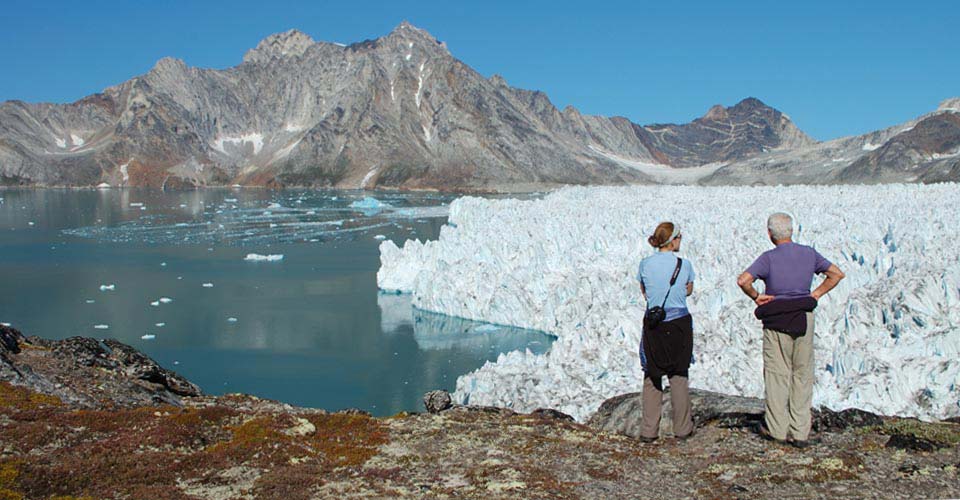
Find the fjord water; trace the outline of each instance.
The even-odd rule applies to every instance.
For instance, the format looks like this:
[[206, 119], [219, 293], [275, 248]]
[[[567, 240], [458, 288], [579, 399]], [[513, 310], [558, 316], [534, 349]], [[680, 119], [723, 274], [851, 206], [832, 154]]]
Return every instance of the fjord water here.
[[[412, 309], [408, 296], [379, 294], [376, 285], [380, 239], [435, 239], [446, 222], [445, 205], [452, 195], [327, 191], [284, 191], [225, 189], [172, 192], [148, 190], [9, 190], [0, 190], [0, 277], [0, 319], [28, 334], [57, 339], [78, 335], [117, 339], [144, 351], [164, 366], [178, 371], [212, 394], [242, 392], [299, 405], [335, 409], [355, 407], [380, 415], [419, 410], [422, 393], [436, 388], [453, 389], [458, 376], [478, 368], [501, 353], [519, 349], [545, 353], [552, 339], [538, 332], [478, 323]], [[244, 260], [247, 254], [283, 255], [282, 261], [262, 262]]]

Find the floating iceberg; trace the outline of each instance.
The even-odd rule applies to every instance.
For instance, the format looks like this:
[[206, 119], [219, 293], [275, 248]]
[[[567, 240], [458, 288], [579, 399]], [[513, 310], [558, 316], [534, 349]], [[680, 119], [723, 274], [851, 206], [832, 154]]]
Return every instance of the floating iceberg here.
[[359, 210], [368, 216], [375, 215], [384, 210], [392, 207], [392, 206], [377, 199], [369, 196], [351, 203], [348, 207]]
[[275, 254], [263, 255], [254, 253], [250, 253], [245, 256], [244, 261], [263, 262], [273, 262], [282, 261], [285, 255], [281, 254]]
[[105, 330], [105, 329], [109, 329], [109, 325], [105, 324], [97, 324], [93, 326], [94, 329]]
[[380, 289], [411, 293], [413, 305], [421, 309], [491, 323], [540, 330], [558, 337], [546, 354], [513, 351], [458, 379], [455, 397], [459, 402], [512, 407], [520, 411], [550, 406], [584, 420], [608, 397], [641, 389], [642, 375], [637, 352], [645, 306], [635, 275], [639, 260], [651, 251], [644, 240], [660, 220], [674, 220], [685, 229], [681, 256], [692, 261], [697, 271], [696, 289], [688, 301], [695, 321], [695, 362], [690, 373], [692, 387], [756, 397], [763, 394], [760, 324], [752, 316], [753, 305], [735, 285], [736, 276], [770, 245], [765, 232], [765, 219], [772, 211], [789, 211], [798, 218], [797, 240], [812, 245], [843, 269], [848, 277], [822, 301], [817, 311], [815, 404], [835, 408], [856, 407], [886, 414], [939, 418], [960, 415], [960, 246], [953, 242], [960, 226], [956, 184], [867, 186], [721, 187], [668, 186], [611, 188], [564, 188], [539, 200], [460, 198], [450, 205], [449, 225], [442, 227], [438, 241], [407, 241], [400, 249], [391, 241], [381, 242]]
[[146, 340], [152, 340], [156, 338], [157, 337], [153, 334], [145, 334], [141, 336], [141, 339]]
[[167, 297], [162, 297], [158, 299], [158, 303], [159, 302], [163, 304], [167, 304], [172, 302], [172, 299], [171, 299]]
[[99, 290], [102, 291], [114, 291], [115, 289], [115, 284], [110, 284], [108, 285], [100, 285]]
[[206, 288], [210, 288], [214, 287], [214, 284], [212, 283], [204, 283], [203, 282], [202, 287]]

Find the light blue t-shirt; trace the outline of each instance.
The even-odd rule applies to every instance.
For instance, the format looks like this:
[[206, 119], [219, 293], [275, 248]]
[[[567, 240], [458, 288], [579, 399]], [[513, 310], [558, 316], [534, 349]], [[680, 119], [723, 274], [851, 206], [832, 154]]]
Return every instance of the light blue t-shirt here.
[[[664, 299], [678, 258], [673, 252], [656, 252], [640, 261], [637, 278], [645, 287], [647, 298], [647, 307], [658, 306], [664, 303]], [[683, 259], [680, 272], [674, 285], [671, 289], [664, 306], [666, 313], [666, 322], [688, 314], [686, 299], [686, 284], [695, 281], [695, 273], [691, 262], [687, 259]]]

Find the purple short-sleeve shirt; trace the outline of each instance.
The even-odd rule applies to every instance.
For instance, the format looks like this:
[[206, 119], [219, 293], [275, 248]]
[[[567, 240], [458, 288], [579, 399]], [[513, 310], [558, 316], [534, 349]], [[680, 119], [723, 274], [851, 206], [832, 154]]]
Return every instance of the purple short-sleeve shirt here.
[[746, 271], [755, 278], [763, 280], [765, 284], [765, 293], [778, 298], [798, 298], [808, 296], [814, 275], [825, 272], [832, 264], [813, 248], [808, 246], [791, 242], [781, 244], [759, 256]]

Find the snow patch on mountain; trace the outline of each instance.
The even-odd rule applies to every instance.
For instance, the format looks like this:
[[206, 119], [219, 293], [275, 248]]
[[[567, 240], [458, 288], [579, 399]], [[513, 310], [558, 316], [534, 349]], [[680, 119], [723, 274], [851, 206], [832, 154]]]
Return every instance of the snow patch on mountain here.
[[214, 149], [224, 154], [228, 154], [224, 145], [231, 145], [235, 147], [242, 147], [247, 143], [252, 144], [254, 150], [254, 154], [258, 154], [263, 146], [264, 142], [262, 134], [255, 132], [237, 136], [218, 136], [211, 145]]

